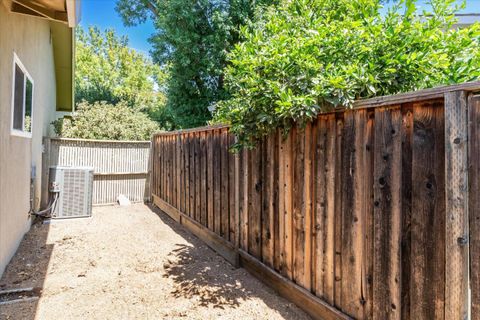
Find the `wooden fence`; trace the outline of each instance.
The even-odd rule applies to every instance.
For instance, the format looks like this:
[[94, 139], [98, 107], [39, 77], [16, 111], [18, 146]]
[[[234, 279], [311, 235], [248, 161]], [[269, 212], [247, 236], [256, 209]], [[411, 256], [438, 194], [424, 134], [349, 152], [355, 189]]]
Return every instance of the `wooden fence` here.
[[[138, 141], [111, 141], [72, 139], [49, 138], [44, 138], [44, 167], [42, 171], [42, 181], [45, 186], [41, 189], [46, 192], [48, 180], [48, 168], [55, 165], [76, 166], [89, 166], [94, 167], [93, 205], [111, 204], [116, 203], [119, 194], [125, 195], [133, 202], [140, 202], [150, 198], [149, 164], [150, 156], [150, 142]], [[46, 194], [41, 199], [47, 199]]]
[[[480, 97], [473, 94], [480, 90], [479, 82], [359, 101], [353, 110], [343, 110], [321, 115], [305, 128], [294, 128], [285, 140], [278, 131], [263, 141], [253, 150], [234, 155], [227, 150], [234, 140], [226, 127], [213, 127], [155, 135], [153, 139], [153, 198], [157, 206], [193, 232], [230, 261], [242, 265], [318, 319], [465, 319], [471, 309], [471, 319], [480, 319], [480, 110]], [[471, 287], [471, 304], [466, 300]]]

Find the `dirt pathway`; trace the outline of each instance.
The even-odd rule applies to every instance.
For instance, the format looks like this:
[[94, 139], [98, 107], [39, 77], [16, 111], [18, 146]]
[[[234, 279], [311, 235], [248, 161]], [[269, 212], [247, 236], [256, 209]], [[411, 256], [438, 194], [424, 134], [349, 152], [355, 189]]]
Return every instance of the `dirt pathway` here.
[[0, 307], [0, 319], [194, 319], [309, 319], [306, 315], [291, 303], [281, 298], [242, 269], [235, 269], [197, 239], [164, 215], [151, 211], [149, 207], [142, 205], [134, 205], [129, 207], [103, 207], [95, 209], [93, 218], [80, 220], [56, 221], [49, 225], [36, 224], [26, 236], [0, 282], [0, 290], [14, 288], [37, 287], [42, 288], [41, 298], [37, 302], [21, 303]]

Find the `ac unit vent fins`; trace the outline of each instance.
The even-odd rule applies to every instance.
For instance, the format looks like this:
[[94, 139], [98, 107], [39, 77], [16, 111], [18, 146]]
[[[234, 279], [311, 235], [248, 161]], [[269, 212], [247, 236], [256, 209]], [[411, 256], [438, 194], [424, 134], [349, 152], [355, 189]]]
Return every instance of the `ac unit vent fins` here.
[[73, 167], [58, 166], [50, 168], [50, 185], [54, 182], [58, 184], [60, 192], [57, 203], [52, 216], [56, 218], [65, 218], [86, 217], [91, 216], [92, 208], [93, 171], [93, 168], [87, 167]]

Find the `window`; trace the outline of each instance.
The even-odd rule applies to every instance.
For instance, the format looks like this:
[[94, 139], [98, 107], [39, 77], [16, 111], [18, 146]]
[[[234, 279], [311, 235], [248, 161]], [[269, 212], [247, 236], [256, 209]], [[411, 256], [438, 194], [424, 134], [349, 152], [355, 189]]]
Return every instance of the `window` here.
[[31, 137], [32, 127], [33, 103], [34, 82], [15, 53], [14, 56], [13, 88], [12, 103], [12, 134], [27, 137]]

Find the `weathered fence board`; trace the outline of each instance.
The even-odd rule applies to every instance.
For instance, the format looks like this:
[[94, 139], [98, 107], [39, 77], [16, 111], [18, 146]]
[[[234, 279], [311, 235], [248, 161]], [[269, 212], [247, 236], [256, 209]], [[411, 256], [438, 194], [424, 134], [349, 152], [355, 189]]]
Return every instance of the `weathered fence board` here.
[[287, 137], [285, 141], [285, 174], [284, 200], [285, 208], [284, 216], [285, 220], [285, 227], [284, 264], [285, 274], [289, 279], [293, 279], [293, 222], [294, 218], [293, 213], [293, 175], [294, 169], [293, 158], [293, 131], [292, 134]]
[[446, 253], [445, 281], [446, 285], [445, 292], [445, 318], [450, 319], [466, 319], [468, 315], [467, 307], [468, 299], [468, 194], [468, 139], [468, 126], [467, 93], [463, 91], [448, 92], [445, 96], [445, 144], [446, 150], [445, 154], [446, 204], [446, 230], [445, 249]]
[[413, 116], [413, 104], [405, 104], [402, 108], [402, 156], [402, 241], [402, 256], [401, 258], [402, 264], [401, 268], [402, 272], [401, 285], [402, 289], [401, 302], [401, 319], [410, 319], [410, 312], [411, 296], [410, 292], [411, 270], [411, 228], [412, 206], [412, 162]]
[[[238, 253], [244, 266], [311, 313], [316, 310], [315, 317], [337, 319], [348, 316], [358, 319], [463, 319], [468, 311], [467, 301], [470, 260], [470, 285], [472, 292], [472, 319], [480, 319], [480, 282], [478, 274], [480, 263], [480, 202], [476, 195], [480, 193], [480, 99], [471, 92], [480, 90], [480, 85], [462, 87], [451, 87], [370, 100], [356, 104], [356, 108], [322, 115], [304, 127], [295, 127], [285, 136], [280, 131], [268, 136], [251, 150], [242, 150], [237, 156], [227, 152], [234, 140], [226, 127], [214, 127], [160, 134], [154, 138], [154, 154], [163, 149], [161, 138], [177, 137], [176, 148], [190, 150], [190, 162], [173, 164], [161, 157], [153, 165], [153, 172], [180, 166], [180, 171], [190, 172], [189, 179], [181, 179], [176, 191], [187, 195], [191, 206], [179, 204], [175, 208], [180, 216], [190, 217], [196, 223], [194, 233], [202, 226], [216, 239], [215, 246], [225, 241]], [[168, 199], [160, 193], [154, 197], [161, 208]], [[199, 196], [201, 205], [193, 206]], [[232, 261], [232, 252], [224, 250]], [[154, 192], [166, 187], [153, 187]]]
[[341, 302], [342, 268], [342, 245], [341, 247], [343, 214], [342, 203], [342, 186], [343, 188], [342, 179], [343, 175], [342, 164], [343, 163], [342, 158], [344, 142], [343, 132], [344, 134], [344, 121], [343, 114], [336, 115], [337, 120], [336, 127], [336, 142], [335, 175], [335, 192], [334, 196], [335, 202], [335, 213], [334, 220], [335, 218], [334, 243], [334, 290], [333, 305], [341, 309]]
[[444, 176], [445, 172], [444, 159], [444, 111], [441, 103], [423, 103], [414, 105], [414, 124], [412, 154], [412, 211], [416, 214], [412, 214], [411, 253], [411, 305], [411, 318], [434, 319], [444, 318], [445, 262], [445, 185]]
[[[480, 96], [472, 96], [469, 101], [469, 120], [470, 128], [469, 135], [470, 139], [468, 139], [469, 143], [468, 149], [469, 155], [469, 207], [470, 248], [470, 274], [471, 300], [471, 320], [480, 320], [480, 229], [480, 197], [478, 196], [480, 193], [480, 160], [480, 134]], [[471, 161], [475, 159], [477, 161]]]
[[402, 151], [401, 138], [401, 109], [397, 106], [388, 108], [379, 108], [375, 110], [375, 143], [374, 148], [375, 152], [374, 161], [374, 238], [374, 267], [373, 271], [376, 278], [373, 289], [374, 296], [373, 319], [400, 319], [401, 291], [401, 252], [400, 248], [401, 240], [401, 204]]
[[[89, 166], [94, 167], [93, 204], [111, 204], [116, 203], [119, 194], [125, 194], [132, 202], [138, 202], [150, 199], [152, 192], [158, 194], [160, 188], [163, 184], [159, 183], [158, 176], [152, 176], [152, 191], [150, 191], [150, 142], [86, 140], [77, 139], [44, 138], [44, 167], [42, 180], [44, 193], [41, 200], [47, 202], [48, 167], [57, 165], [68, 166]], [[159, 158], [161, 153], [159, 149], [154, 149], [152, 156], [155, 162], [163, 165], [163, 158]], [[159, 136], [154, 139], [159, 144]]]

